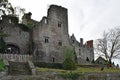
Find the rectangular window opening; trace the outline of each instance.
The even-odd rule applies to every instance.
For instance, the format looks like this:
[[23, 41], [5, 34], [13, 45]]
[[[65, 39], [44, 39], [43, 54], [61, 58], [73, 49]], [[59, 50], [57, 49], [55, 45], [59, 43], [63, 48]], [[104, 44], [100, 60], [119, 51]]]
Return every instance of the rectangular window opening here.
[[59, 24], [58, 22], [58, 26], [60, 29], [62, 24], [60, 22]]
[[60, 46], [62, 46], [62, 41], [59, 41], [58, 44]]
[[49, 43], [49, 38], [47, 37], [45, 37], [45, 43]]
[[0, 30], [3, 30], [3, 27], [0, 27]]

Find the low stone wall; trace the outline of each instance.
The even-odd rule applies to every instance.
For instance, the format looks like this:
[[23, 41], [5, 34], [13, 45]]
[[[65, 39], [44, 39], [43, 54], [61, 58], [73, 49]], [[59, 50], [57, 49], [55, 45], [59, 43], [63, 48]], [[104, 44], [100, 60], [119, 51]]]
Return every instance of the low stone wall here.
[[120, 80], [120, 72], [116, 73], [103, 73], [105, 72], [101, 73], [85, 73], [81, 75], [83, 76], [79, 76], [77, 79], [65, 78], [61, 77], [60, 75], [55, 72], [51, 72], [49, 71], [47, 72], [39, 72], [39, 74], [37, 75], [28, 75], [14, 76], [4, 76], [0, 78], [0, 80]]
[[36, 73], [36, 69], [32, 61], [28, 61], [28, 64], [30, 68], [32, 75], [35, 75]]
[[106, 73], [102, 72], [103, 73], [85, 73], [84, 76], [85, 79], [83, 80], [120, 80], [120, 72], [113, 73], [115, 72], [110, 73]]
[[32, 55], [28, 55], [16, 54], [1, 54], [0, 52], [0, 58], [3, 59], [7, 60], [8, 61], [21, 62], [27, 62], [31, 60], [32, 60]]

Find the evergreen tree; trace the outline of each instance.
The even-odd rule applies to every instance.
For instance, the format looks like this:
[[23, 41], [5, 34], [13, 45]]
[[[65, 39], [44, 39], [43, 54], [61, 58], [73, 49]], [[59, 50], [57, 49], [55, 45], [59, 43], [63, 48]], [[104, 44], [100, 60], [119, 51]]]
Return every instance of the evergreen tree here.
[[75, 52], [74, 48], [70, 47], [64, 47], [64, 51], [63, 49], [64, 53], [63, 51], [64, 55], [64, 59], [65, 58], [63, 62], [63, 68], [66, 70], [75, 70], [76, 68], [75, 61], [75, 57], [74, 52]]

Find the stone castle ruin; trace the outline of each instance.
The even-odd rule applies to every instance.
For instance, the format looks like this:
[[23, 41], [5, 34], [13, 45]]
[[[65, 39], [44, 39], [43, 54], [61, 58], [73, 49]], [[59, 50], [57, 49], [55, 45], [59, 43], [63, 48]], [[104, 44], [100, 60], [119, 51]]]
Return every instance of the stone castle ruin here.
[[[87, 41], [84, 45], [83, 38], [80, 38], [80, 42], [76, 40], [74, 34], [71, 36], [69, 36], [68, 31], [68, 18], [67, 9], [63, 7], [55, 5], [51, 5], [48, 10], [47, 15], [48, 16], [43, 17], [41, 21], [39, 22], [32, 19], [31, 18], [31, 13], [25, 13], [22, 19], [22, 23], [18, 23], [18, 18], [12, 15], [2, 16], [2, 20], [0, 22], [0, 30], [3, 34], [7, 34], [8, 36], [3, 38], [8, 48], [8, 50], [0, 53], [0, 57], [3, 58], [3, 54], [5, 59], [6, 56], [4, 56], [9, 54], [12, 55], [18, 55], [16, 56], [18, 57], [22, 55], [30, 55], [30, 59], [31, 59], [42, 62], [52, 62], [59, 63], [63, 62], [64, 59], [63, 54], [63, 50], [62, 50], [64, 46], [70, 46], [75, 48], [75, 52], [76, 60], [78, 64], [87, 63], [87, 61], [92, 62], [94, 59], [94, 53], [93, 44], [93, 40]], [[8, 55], [6, 59], [10, 60]], [[15, 56], [13, 56], [14, 59], [16, 59]], [[23, 57], [22, 57], [23, 59], [25, 58]], [[17, 60], [13, 60], [15, 61]]]

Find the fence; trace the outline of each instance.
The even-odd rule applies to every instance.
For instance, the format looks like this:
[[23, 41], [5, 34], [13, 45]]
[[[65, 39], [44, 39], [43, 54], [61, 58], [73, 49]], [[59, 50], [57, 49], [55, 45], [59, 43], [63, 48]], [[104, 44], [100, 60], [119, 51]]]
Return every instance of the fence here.
[[21, 62], [29, 62], [27, 61], [32, 60], [32, 55], [28, 55], [16, 54], [1, 54], [0, 52], [0, 58], [3, 59], [10, 61]]

